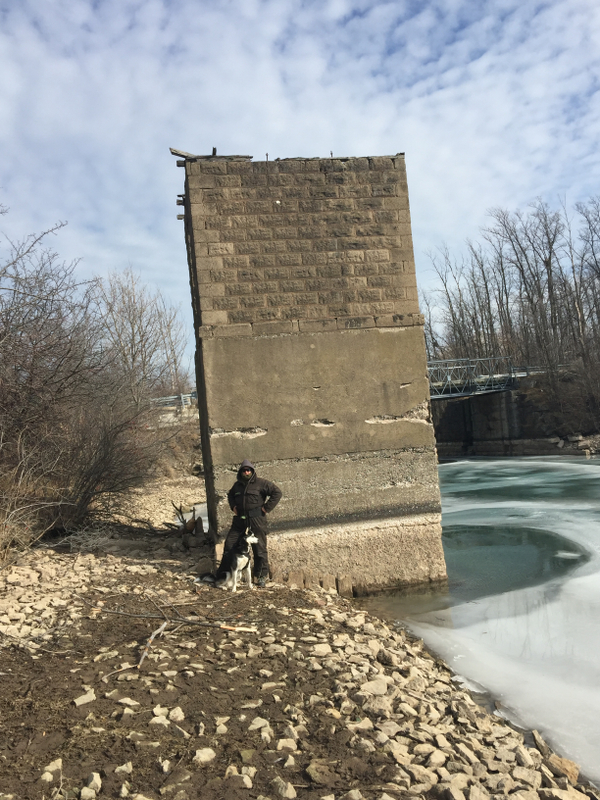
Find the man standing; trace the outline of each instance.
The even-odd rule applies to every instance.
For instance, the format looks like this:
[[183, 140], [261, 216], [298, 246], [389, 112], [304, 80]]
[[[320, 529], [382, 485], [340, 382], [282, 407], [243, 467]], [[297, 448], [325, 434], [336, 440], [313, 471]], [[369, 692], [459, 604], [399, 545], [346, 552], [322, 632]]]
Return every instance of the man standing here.
[[[258, 586], [264, 587], [269, 574], [267, 547], [267, 537], [268, 529], [266, 515], [275, 508], [282, 496], [281, 490], [272, 482], [257, 476], [253, 464], [246, 458], [242, 463], [238, 472], [236, 481], [228, 493], [228, 502], [234, 515], [231, 527], [226, 538], [221, 565], [226, 563], [225, 555], [237, 542], [249, 526], [259, 542], [252, 544], [254, 559], [254, 576]], [[217, 579], [220, 577], [221, 567], [218, 568]]]

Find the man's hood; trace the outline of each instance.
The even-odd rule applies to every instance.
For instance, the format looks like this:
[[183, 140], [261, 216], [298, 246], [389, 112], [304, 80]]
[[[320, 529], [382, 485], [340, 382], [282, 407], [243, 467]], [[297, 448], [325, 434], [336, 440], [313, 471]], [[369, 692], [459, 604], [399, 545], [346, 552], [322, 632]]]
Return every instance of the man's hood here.
[[242, 469], [246, 468], [250, 468], [251, 469], [253, 474], [255, 474], [255, 468], [253, 464], [247, 459], [244, 459], [240, 466], [239, 470], [238, 471], [238, 479], [241, 479], [242, 475]]

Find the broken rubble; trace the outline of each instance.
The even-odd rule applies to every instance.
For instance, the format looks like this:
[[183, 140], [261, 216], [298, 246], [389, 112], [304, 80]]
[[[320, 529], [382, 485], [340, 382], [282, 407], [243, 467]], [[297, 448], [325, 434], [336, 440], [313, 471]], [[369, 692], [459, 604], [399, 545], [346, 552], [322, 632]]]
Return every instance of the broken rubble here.
[[196, 750], [193, 760], [193, 764], [194, 763], [201, 766], [208, 764], [216, 758], [216, 752], [211, 748], [204, 748]]
[[284, 780], [278, 775], [272, 782], [273, 789], [278, 796], [287, 800], [292, 800], [298, 796], [295, 789], [291, 783]]
[[73, 700], [73, 703], [78, 707], [87, 704], [96, 700], [96, 697], [94, 689], [89, 689], [85, 694], [78, 697]]
[[[73, 696], [85, 680], [85, 694], [71, 702], [79, 740], [118, 733], [132, 750], [109, 767], [94, 765], [122, 778], [111, 796], [138, 797], [159, 793], [170, 800], [198, 795], [195, 780], [223, 782], [226, 766], [213, 748], [191, 749], [181, 770], [189, 769], [189, 779], [170, 779], [172, 753], [187, 746], [173, 738], [211, 743], [222, 740], [224, 752], [237, 742], [249, 749], [238, 751], [227, 778], [238, 788], [271, 797], [295, 797], [296, 787], [309, 785], [321, 797], [334, 788], [337, 800], [365, 795], [371, 800], [428, 794], [446, 800], [488, 800], [491, 795], [510, 796], [511, 800], [586, 800], [577, 765], [552, 753], [537, 731], [533, 735], [535, 747], [526, 746], [522, 735], [499, 719], [488, 715], [455, 683], [449, 670], [426, 654], [422, 644], [362, 613], [343, 610], [339, 600], [318, 593], [298, 592], [299, 604], [322, 602], [318, 609], [284, 608], [278, 603], [260, 638], [234, 632], [215, 638], [209, 630], [204, 638], [186, 632], [153, 644], [142, 668], [121, 675], [135, 675], [138, 684], [128, 683], [129, 698], [111, 687], [123, 685], [115, 675], [85, 724], [77, 708], [95, 700], [96, 681], [124, 664], [136, 665], [146, 638], [136, 633], [136, 641], [96, 642], [85, 664], [72, 660]], [[70, 591], [54, 591], [40, 569], [41, 591], [0, 602], [0, 623], [31, 633], [44, 614], [63, 614], [69, 626], [75, 625]], [[210, 714], [196, 716], [184, 699], [186, 685], [206, 673], [212, 692], [221, 694], [225, 703]], [[162, 787], [140, 786], [123, 778], [144, 773], [136, 768], [136, 757], [156, 761], [156, 772], [165, 782]], [[41, 773], [47, 795], [55, 788], [63, 768], [55, 759]], [[347, 759], [360, 773], [360, 788], [347, 789], [351, 776], [340, 766]], [[100, 567], [88, 556], [77, 579], [82, 582], [93, 569], [100, 578]], [[90, 783], [83, 788], [90, 798], [106, 794]], [[243, 685], [248, 692], [241, 697], [234, 692], [228, 705], [226, 692]], [[152, 736], [123, 727], [121, 710], [128, 724], [152, 732]], [[343, 743], [343, 759], [333, 745], [338, 736]], [[175, 582], [165, 592], [172, 599]], [[273, 614], [280, 614], [281, 626], [273, 621]], [[260, 718], [249, 710], [261, 707]], [[94, 609], [102, 610], [101, 601], [94, 601]], [[273, 768], [281, 773], [273, 782]]]

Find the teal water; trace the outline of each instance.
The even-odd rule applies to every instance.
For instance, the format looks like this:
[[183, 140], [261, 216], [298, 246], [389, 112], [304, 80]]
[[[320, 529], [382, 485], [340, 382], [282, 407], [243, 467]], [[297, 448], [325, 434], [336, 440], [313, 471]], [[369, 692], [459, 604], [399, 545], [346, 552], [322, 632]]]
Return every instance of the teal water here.
[[532, 586], [565, 576], [590, 558], [588, 551], [556, 533], [522, 526], [500, 525], [450, 525], [444, 527], [443, 542], [449, 581], [448, 603], [454, 604]]
[[[574, 463], [523, 459], [505, 460], [482, 460], [455, 462], [440, 466], [440, 483], [443, 511], [443, 546], [448, 576], [448, 590], [421, 591], [417, 594], [391, 592], [365, 601], [369, 607], [403, 618], [429, 610], [450, 607], [484, 597], [534, 586], [564, 577], [590, 560], [591, 554], [586, 547], [562, 535], [553, 518], [549, 519], [546, 527], [533, 527], [554, 510], [579, 503], [600, 505], [600, 471], [595, 461], [592, 468], [580, 469], [590, 463], [578, 460]], [[546, 514], [540, 512], [540, 504], [545, 508]], [[584, 513], [589, 514], [592, 507], [586, 507]]]
[[506, 501], [510, 503], [529, 502], [537, 500], [556, 505], [576, 503], [580, 501], [600, 503], [599, 461], [579, 458], [548, 458], [479, 459], [468, 461], [459, 461], [440, 465], [439, 473], [444, 511], [452, 511], [452, 499], [468, 500], [472, 498], [476, 503]]
[[585, 548], [552, 531], [533, 528], [507, 521], [502, 524], [492, 523], [484, 525], [458, 524], [444, 524], [442, 539], [448, 577], [448, 590], [420, 590], [415, 594], [391, 591], [365, 600], [360, 604], [374, 610], [403, 619], [426, 611], [445, 608], [503, 593], [534, 586], [564, 577], [591, 559]]
[[464, 460], [441, 465], [443, 545], [447, 564], [448, 588], [409, 595], [398, 592], [361, 599], [362, 607], [401, 621], [445, 659], [467, 685], [488, 691], [501, 702], [504, 715], [527, 727], [537, 727], [560, 752], [580, 763], [587, 778], [600, 782], [600, 618], [600, 461], [559, 457]]

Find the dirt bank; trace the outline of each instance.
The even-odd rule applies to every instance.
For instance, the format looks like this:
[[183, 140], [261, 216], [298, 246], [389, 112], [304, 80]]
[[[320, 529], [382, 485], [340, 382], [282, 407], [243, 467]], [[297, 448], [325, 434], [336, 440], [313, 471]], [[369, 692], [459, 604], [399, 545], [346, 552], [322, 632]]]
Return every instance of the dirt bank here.
[[0, 798], [16, 800], [119, 797], [179, 800], [292, 798], [366, 800], [427, 796], [459, 800], [483, 800], [493, 793], [525, 800], [584, 800], [589, 788], [578, 784], [577, 766], [550, 753], [541, 740], [527, 747], [521, 734], [480, 708], [453, 680], [450, 670], [403, 631], [360, 612], [352, 604], [324, 591], [292, 590], [280, 585], [234, 594], [192, 584], [194, 562], [176, 535], [146, 533], [117, 539], [79, 539], [95, 552], [31, 551], [0, 572]]

